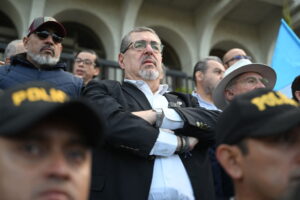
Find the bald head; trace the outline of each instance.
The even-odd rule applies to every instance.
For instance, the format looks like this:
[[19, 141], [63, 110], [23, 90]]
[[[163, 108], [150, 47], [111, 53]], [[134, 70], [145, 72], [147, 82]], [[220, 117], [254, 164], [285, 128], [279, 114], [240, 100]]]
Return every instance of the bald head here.
[[223, 62], [226, 69], [228, 68], [239, 60], [238, 58], [236, 59], [233, 57], [240, 56], [247, 56], [247, 55], [244, 50], [237, 48], [233, 48], [226, 52], [224, 56], [223, 57]]
[[10, 63], [10, 57], [15, 55], [18, 54], [26, 52], [26, 50], [23, 43], [23, 40], [14, 40], [10, 42], [7, 46], [4, 53], [5, 63], [8, 64]]

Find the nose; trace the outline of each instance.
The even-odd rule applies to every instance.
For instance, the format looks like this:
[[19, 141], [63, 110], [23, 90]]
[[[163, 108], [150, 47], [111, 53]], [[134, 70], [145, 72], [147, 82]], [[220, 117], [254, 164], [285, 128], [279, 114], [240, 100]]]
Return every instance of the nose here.
[[152, 55], [154, 51], [149, 42], [146, 46], [145, 51], [146, 49], [146, 53], [151, 53]]
[[255, 88], [266, 88], [265, 84], [260, 80], [259, 80]]
[[51, 35], [49, 35], [44, 41], [49, 44], [54, 44], [54, 43], [53, 39]]
[[46, 165], [46, 174], [47, 178], [53, 179], [56, 180], [66, 180], [70, 179], [70, 167], [62, 152], [55, 152], [57, 153], [53, 153], [51, 156], [49, 155], [47, 164]]

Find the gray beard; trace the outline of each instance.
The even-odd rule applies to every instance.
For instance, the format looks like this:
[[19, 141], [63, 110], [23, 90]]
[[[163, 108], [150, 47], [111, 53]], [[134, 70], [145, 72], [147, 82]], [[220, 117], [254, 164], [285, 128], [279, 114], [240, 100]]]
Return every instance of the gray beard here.
[[51, 55], [45, 55], [35, 54], [31, 52], [28, 51], [27, 53], [36, 64], [41, 65], [53, 66], [57, 64], [59, 60], [59, 58], [55, 58], [50, 56]]
[[145, 80], [154, 80], [158, 79], [160, 74], [159, 73], [158, 71], [146, 70], [141, 70], [140, 69], [139, 74], [141, 77], [142, 78]]

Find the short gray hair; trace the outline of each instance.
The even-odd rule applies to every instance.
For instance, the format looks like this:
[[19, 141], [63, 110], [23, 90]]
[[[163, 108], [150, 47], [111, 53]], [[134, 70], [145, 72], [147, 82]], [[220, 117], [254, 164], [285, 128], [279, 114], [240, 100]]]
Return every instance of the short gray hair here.
[[19, 53], [23, 53], [24, 51], [22, 49], [18, 49], [17, 45], [20, 43], [23, 44], [23, 41], [20, 39], [16, 39], [18, 40], [14, 40], [9, 43], [5, 49], [4, 55], [4, 59], [9, 58], [12, 56], [13, 56]]
[[157, 36], [159, 39], [160, 41], [160, 39], [156, 32], [152, 29], [148, 27], [142, 26], [144, 27], [136, 27], [128, 33], [122, 38], [120, 49], [120, 53], [124, 53], [125, 51], [128, 47], [131, 41], [131, 38], [130, 37], [132, 33], [139, 32], [150, 32]]
[[223, 63], [219, 57], [215, 56], [209, 56], [207, 57], [203, 59], [202, 59], [195, 64], [193, 74], [193, 79], [196, 84], [196, 79], [195, 75], [197, 71], [200, 71], [204, 73], [206, 72], [208, 66], [207, 65], [208, 61], [213, 60], [211, 61], [215, 61], [223, 65]]

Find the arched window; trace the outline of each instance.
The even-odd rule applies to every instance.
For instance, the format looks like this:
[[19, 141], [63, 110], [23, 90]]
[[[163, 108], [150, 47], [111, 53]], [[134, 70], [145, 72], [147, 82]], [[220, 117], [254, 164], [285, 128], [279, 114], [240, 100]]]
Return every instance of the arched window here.
[[172, 69], [181, 70], [181, 64], [179, 58], [177, 54], [171, 45], [169, 45], [166, 41], [162, 40], [163, 46], [164, 44], [163, 55], [163, 62], [167, 68]]
[[13, 40], [18, 39], [18, 36], [16, 28], [13, 23], [11, 19], [5, 14], [2, 12], [0, 12], [0, 49], [0, 59], [3, 60], [3, 54], [7, 44]]
[[226, 52], [225, 50], [217, 48], [213, 48], [213, 50], [212, 48], [209, 54], [211, 56], [216, 56], [220, 58], [222, 60], [223, 57]]

